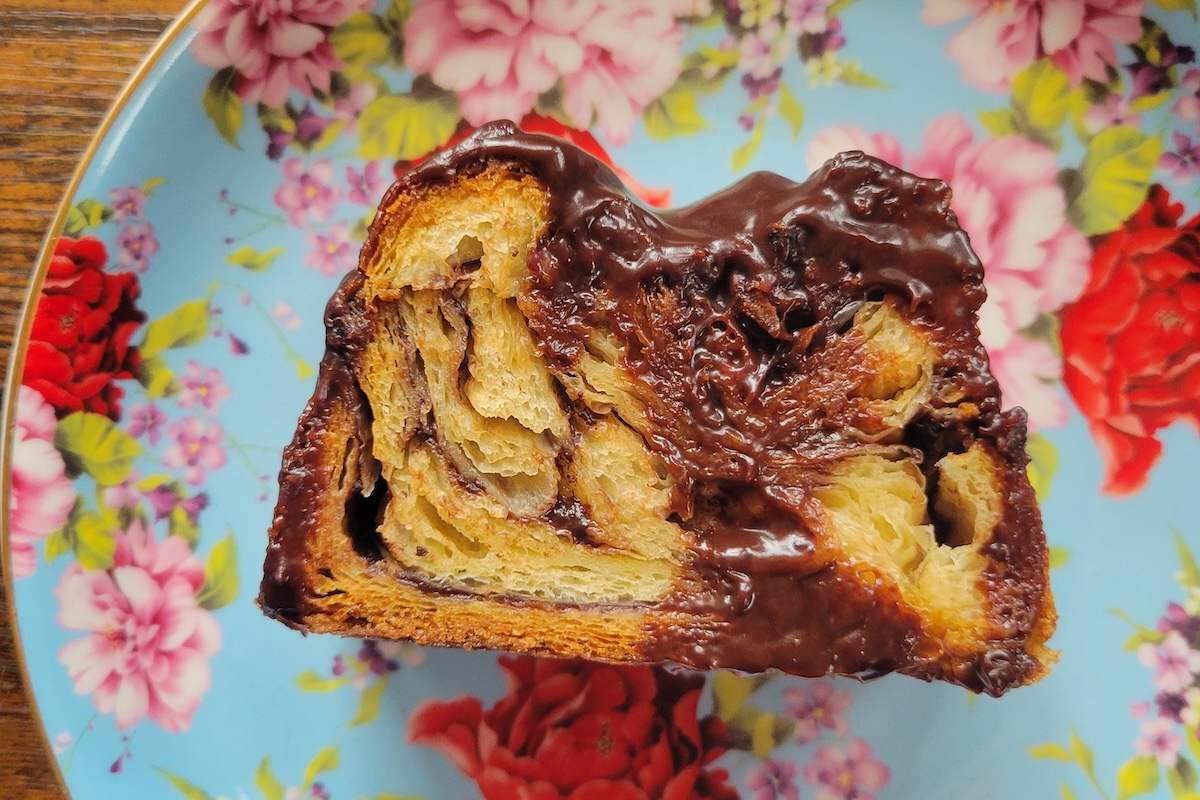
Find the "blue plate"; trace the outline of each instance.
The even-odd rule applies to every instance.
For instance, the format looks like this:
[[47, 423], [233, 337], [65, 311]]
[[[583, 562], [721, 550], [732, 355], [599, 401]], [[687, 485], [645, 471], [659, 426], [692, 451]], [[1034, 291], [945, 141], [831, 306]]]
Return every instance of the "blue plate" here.
[[[1195, 0], [847, 2], [843, 0], [444, 2], [215, 0], [190, 7], [134, 78], [84, 161], [37, 269], [6, 395], [6, 572], [31, 689], [65, 784], [74, 798], [619, 798], [1200, 797], [1200, 589], [1198, 493], [1200, 398], [1200, 72]], [[757, 168], [801, 179], [828, 155], [855, 147], [952, 184], [955, 209], [987, 268], [988, 297], [980, 327], [1007, 402], [1029, 410], [1031, 467], [1053, 552], [1061, 659], [1047, 680], [994, 700], [893, 675], [870, 683], [714, 674], [670, 679], [643, 667], [627, 670], [300, 635], [264, 618], [254, 606], [281, 451], [309, 394], [323, 345], [322, 305], [354, 261], [372, 209], [397, 170], [494, 116], [562, 134], [610, 160], [649, 204], [686, 204]], [[558, 673], [559, 697], [538, 693], [549, 670]]]

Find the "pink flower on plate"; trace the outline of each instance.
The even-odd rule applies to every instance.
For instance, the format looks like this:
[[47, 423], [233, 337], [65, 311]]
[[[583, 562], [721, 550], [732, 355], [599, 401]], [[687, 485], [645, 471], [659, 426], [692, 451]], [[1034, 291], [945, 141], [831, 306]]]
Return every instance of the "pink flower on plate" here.
[[1172, 720], [1164, 717], [1157, 717], [1142, 723], [1142, 734], [1134, 743], [1135, 750], [1139, 755], [1153, 757], [1165, 768], [1173, 768], [1177, 762], [1180, 750], [1183, 744], [1183, 737], [1174, 729]]
[[383, 194], [389, 186], [389, 182], [382, 171], [381, 163], [377, 161], [369, 161], [360, 174], [353, 166], [346, 166], [345, 173], [348, 186], [347, 198], [349, 202], [374, 208], [378, 205]]
[[302, 159], [293, 157], [284, 162], [283, 171], [285, 182], [279, 186], [274, 195], [275, 204], [287, 214], [289, 222], [297, 228], [304, 228], [309, 221], [326, 221], [332, 216], [335, 204], [341, 200], [341, 190], [333, 184], [335, 177], [334, 167], [329, 159], [322, 159], [307, 165]]
[[860, 737], [849, 740], [845, 751], [835, 745], [824, 745], [816, 751], [812, 761], [803, 768], [803, 776], [808, 782], [819, 785], [815, 796], [816, 800], [874, 800], [873, 792], [884, 787], [890, 777], [890, 770], [885, 764], [874, 757], [870, 745]]
[[13, 434], [10, 509], [10, 552], [14, 578], [28, 577], [34, 573], [36, 565], [35, 544], [65, 525], [76, 498], [74, 486], [66, 476], [63, 458], [53, 443], [57, 419], [55, 411], [35, 389], [22, 385], [19, 390]]
[[847, 144], [883, 158], [918, 175], [947, 181], [954, 193], [950, 204], [984, 266], [988, 297], [980, 312], [980, 334], [1008, 405], [1025, 407], [1032, 428], [1061, 426], [1066, 420], [1066, 406], [1054, 385], [1061, 377], [1061, 359], [1046, 342], [1021, 335], [1043, 313], [1053, 313], [1079, 296], [1088, 278], [1091, 249], [1087, 239], [1065, 221], [1066, 200], [1056, 180], [1057, 164], [1052, 150], [1021, 137], [986, 138], [977, 142], [966, 120], [955, 113], [934, 119], [925, 131], [922, 151], [906, 161], [893, 138], [885, 134], [870, 135], [847, 125], [817, 136], [806, 157], [809, 165], [818, 165], [836, 152], [820, 148]]
[[760, 767], [753, 770], [748, 774], [746, 781], [747, 788], [753, 791], [752, 800], [800, 800], [799, 788], [795, 782], [798, 771], [797, 765], [789, 762], [765, 759]]
[[350, 238], [348, 227], [343, 223], [335, 223], [329, 227], [327, 234], [321, 234], [311, 230], [306, 233], [310, 250], [305, 257], [305, 264], [327, 277], [336, 277], [356, 268], [360, 246]]
[[278, 107], [284, 105], [292, 88], [309, 97], [330, 92], [332, 73], [345, 66], [335, 54], [329, 35], [332, 30], [356, 12], [369, 10], [374, 4], [373, 0], [213, 0], [201, 9], [194, 22], [198, 34], [192, 45], [192, 52], [197, 61], [206, 66], [218, 69], [233, 67], [238, 71], [234, 90], [244, 101]]
[[853, 700], [849, 693], [836, 691], [831, 684], [824, 682], [812, 684], [811, 689], [792, 687], [783, 690], [783, 698], [787, 704], [789, 713], [796, 721], [796, 737], [801, 744], [812, 742], [820, 738], [822, 727], [842, 736], [849, 731], [849, 724], [843, 715]]
[[1028, 65], [1046, 56], [1068, 75], [1073, 85], [1078, 86], [1084, 77], [1106, 82], [1106, 67], [1118, 65], [1116, 46], [1136, 41], [1142, 33], [1141, 16], [1146, 0], [1008, 0], [1002, 3], [991, 0], [926, 0], [922, 18], [927, 25], [944, 25], [966, 17], [970, 20], [947, 44], [947, 53], [961, 68], [966, 81], [981, 88], [996, 91], [1006, 91], [1013, 77]]
[[162, 463], [169, 468], [184, 468], [185, 481], [194, 486], [204, 483], [207, 470], [217, 469], [225, 465], [227, 458], [223, 445], [224, 429], [216, 422], [206, 423], [197, 417], [187, 417], [169, 427], [168, 433], [174, 440], [163, 452]]
[[223, 381], [222, 373], [216, 368], [206, 367], [193, 360], [189, 360], [185, 367], [185, 373], [180, 380], [182, 390], [178, 401], [181, 408], [203, 407], [210, 415], [216, 413], [220, 404], [231, 396], [231, 390]]
[[1200, 673], [1200, 651], [1192, 649], [1187, 641], [1176, 631], [1172, 631], [1158, 644], [1142, 644], [1137, 651], [1138, 661], [1155, 671], [1153, 682], [1156, 688], [1165, 692], [1180, 692], [1192, 683], [1193, 678]]
[[522, 3], [499, 0], [452, 0], [417, 5], [406, 24], [404, 61], [413, 71], [427, 73], [437, 85], [457, 93], [464, 118], [474, 127], [498, 118], [519, 119], [533, 110], [540, 95], [559, 86], [563, 106], [575, 127], [585, 130], [595, 124], [603, 134], [619, 145], [627, 140], [640, 113], [672, 84], [681, 70], [682, 33], [669, 5], [654, 3], [637, 4], [615, 0], [534, 0]]
[[147, 717], [172, 733], [186, 730], [212, 680], [209, 659], [221, 648], [222, 634], [211, 613], [197, 604], [196, 594], [204, 583], [204, 567], [183, 538], [171, 536], [161, 543], [136, 518], [125, 532], [117, 531], [113, 564], [108, 570], [86, 570], [74, 562], [64, 573], [55, 592], [60, 604], [57, 622], [66, 629], [86, 632], [86, 636], [70, 641], [59, 650], [58, 660], [65, 666], [78, 694], [90, 694], [99, 713], [114, 714], [117, 728], [125, 731]]

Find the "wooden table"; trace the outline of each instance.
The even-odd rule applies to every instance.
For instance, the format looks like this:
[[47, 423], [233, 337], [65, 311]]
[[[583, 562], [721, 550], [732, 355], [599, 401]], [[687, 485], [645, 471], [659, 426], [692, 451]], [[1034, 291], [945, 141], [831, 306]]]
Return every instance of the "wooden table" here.
[[[113, 100], [167, 25], [186, 4], [186, 0], [0, 0], [0, 60], [6, 74], [0, 85], [0, 370], [5, 372], [26, 287], [50, 222], [84, 151]], [[0, 797], [27, 800], [45, 800], [64, 796], [35, 715], [31, 712], [14, 644], [7, 596], [0, 590]]]

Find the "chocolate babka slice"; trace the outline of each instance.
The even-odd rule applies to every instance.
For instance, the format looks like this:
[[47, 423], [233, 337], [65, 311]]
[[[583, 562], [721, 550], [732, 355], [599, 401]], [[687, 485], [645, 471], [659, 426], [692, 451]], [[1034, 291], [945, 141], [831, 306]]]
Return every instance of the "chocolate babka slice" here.
[[983, 270], [949, 208], [950, 190], [858, 153], [842, 154], [801, 184], [761, 172], [685, 209], [654, 213], [633, 200], [607, 166], [565, 142], [496, 122], [417, 167], [387, 191], [359, 261], [327, 306], [327, 345], [316, 388], [284, 457], [259, 602], [266, 613], [300, 630], [623, 662], [670, 662], [689, 667], [869, 677], [895, 671], [995, 695], [1043, 677], [1055, 657], [1046, 644], [1055, 624], [1043, 528], [1026, 469], [1024, 412], [1004, 409], [977, 334]]

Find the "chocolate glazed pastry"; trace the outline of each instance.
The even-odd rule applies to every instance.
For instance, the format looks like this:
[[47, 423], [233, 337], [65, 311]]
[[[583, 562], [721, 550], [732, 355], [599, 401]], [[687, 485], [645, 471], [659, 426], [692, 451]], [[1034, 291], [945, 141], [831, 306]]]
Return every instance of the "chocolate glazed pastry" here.
[[284, 457], [259, 604], [266, 613], [302, 630], [598, 659], [869, 677], [894, 671], [994, 694], [1042, 678], [1055, 658], [1046, 644], [1055, 624], [1044, 533], [1026, 467], [1024, 412], [1004, 410], [977, 333], [976, 314], [984, 298], [981, 267], [949, 208], [950, 190], [858, 153], [842, 154], [801, 184], [760, 172], [686, 209], [653, 213], [632, 200], [610, 169], [567, 143], [496, 122], [411, 171], [383, 199], [360, 260], [327, 307], [327, 349], [316, 388]]

